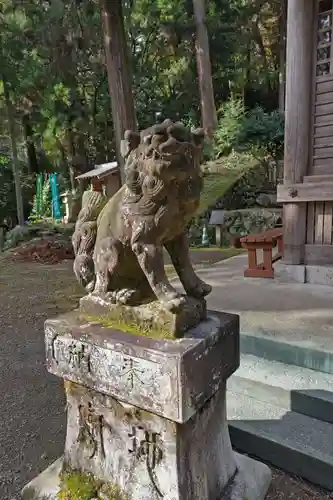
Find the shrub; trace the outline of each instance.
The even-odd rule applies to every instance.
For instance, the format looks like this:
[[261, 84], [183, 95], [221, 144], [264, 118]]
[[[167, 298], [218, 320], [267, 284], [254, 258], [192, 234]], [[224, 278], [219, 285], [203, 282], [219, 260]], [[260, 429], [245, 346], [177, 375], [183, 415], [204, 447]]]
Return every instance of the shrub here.
[[230, 100], [222, 105], [222, 106], [218, 112], [218, 127], [214, 135], [213, 148], [213, 152], [215, 159], [228, 155], [232, 152], [232, 150], [237, 148], [239, 141], [239, 139], [245, 118], [245, 112], [243, 102], [240, 100]]
[[243, 121], [238, 140], [240, 148], [251, 152], [254, 156], [263, 158], [266, 160], [270, 158], [276, 159], [282, 156], [284, 144], [284, 116], [278, 109], [271, 112], [265, 112], [261, 107], [257, 107], [249, 112]]
[[259, 106], [249, 111], [245, 110], [242, 100], [232, 100], [225, 103], [219, 111], [219, 118], [218, 127], [214, 135], [213, 148], [213, 157], [217, 159], [230, 154], [233, 151], [248, 153], [265, 163], [270, 159], [276, 159], [281, 156], [283, 151], [284, 139], [284, 115], [278, 110], [267, 112]]

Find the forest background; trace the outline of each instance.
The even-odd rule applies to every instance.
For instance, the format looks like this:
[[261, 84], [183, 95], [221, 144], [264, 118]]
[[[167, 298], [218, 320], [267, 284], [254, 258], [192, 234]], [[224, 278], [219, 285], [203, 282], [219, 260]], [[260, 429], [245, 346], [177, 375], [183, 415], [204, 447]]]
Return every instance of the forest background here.
[[[121, 7], [119, 22], [124, 24], [128, 57], [124, 71], [132, 94], [138, 128], [143, 128], [152, 124], [159, 115], [196, 126], [203, 122], [210, 135], [205, 160], [235, 171], [242, 165], [250, 165], [254, 160], [266, 165], [272, 160], [281, 159], [283, 147], [283, 119], [285, 76], [286, 1], [234, 0], [116, 0], [112, 2], [88, 0], [0, 0], [0, 223], [5, 219], [15, 225], [17, 221], [17, 198], [21, 192], [23, 218], [27, 219], [32, 212], [37, 173], [57, 172], [61, 191], [68, 189], [75, 193], [79, 188], [75, 177], [99, 164], [114, 160], [116, 156], [116, 138], [112, 98], [109, 85], [112, 73], [103, 31], [103, 18], [111, 4]], [[204, 54], [209, 65], [209, 72], [200, 70], [197, 57], [202, 39], [208, 33], [209, 51]], [[237, 198], [237, 209], [247, 204], [249, 186], [243, 182], [242, 192]], [[215, 110], [204, 117], [201, 103], [206, 97]], [[213, 195], [223, 194], [215, 176]], [[206, 15], [200, 17], [203, 8]]]

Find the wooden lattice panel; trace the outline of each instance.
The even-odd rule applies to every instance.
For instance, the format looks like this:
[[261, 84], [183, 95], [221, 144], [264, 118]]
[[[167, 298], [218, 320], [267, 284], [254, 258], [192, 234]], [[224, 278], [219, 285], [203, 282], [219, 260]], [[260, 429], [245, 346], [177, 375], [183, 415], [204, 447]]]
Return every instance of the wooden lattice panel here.
[[332, 245], [333, 243], [332, 235], [333, 221], [333, 202], [308, 202], [307, 219], [307, 244], [326, 245]]
[[313, 93], [314, 97], [313, 108], [313, 138], [312, 159], [309, 174], [314, 175], [333, 174], [333, 49], [332, 45], [333, 33], [333, 0], [317, 0], [315, 18], [315, 27], [314, 31], [315, 35], [314, 44], [315, 51], [314, 58], [314, 84]]
[[316, 33], [317, 37], [316, 42], [316, 76], [323, 76], [331, 74], [333, 69], [332, 64], [332, 27], [333, 7], [332, 0], [319, 0], [318, 2], [316, 16]]

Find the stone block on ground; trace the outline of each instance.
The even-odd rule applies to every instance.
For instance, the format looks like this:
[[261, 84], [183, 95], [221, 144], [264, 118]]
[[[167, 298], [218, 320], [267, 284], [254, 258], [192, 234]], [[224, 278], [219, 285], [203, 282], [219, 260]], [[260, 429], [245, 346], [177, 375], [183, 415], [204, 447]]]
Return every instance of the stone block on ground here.
[[305, 283], [306, 279], [305, 274], [306, 270], [304, 265], [294, 265], [286, 264], [283, 262], [276, 262], [274, 265], [274, 276], [276, 281], [280, 283]]

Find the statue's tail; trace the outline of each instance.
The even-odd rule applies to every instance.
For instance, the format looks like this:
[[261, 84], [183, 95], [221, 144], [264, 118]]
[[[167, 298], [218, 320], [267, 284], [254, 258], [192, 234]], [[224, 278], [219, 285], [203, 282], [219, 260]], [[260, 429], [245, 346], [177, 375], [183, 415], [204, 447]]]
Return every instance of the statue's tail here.
[[96, 278], [93, 259], [91, 255], [85, 254], [80, 254], [75, 257], [73, 268], [76, 277], [81, 286], [83, 286], [86, 290], [89, 293], [93, 291], [95, 286]]
[[92, 292], [95, 286], [96, 278], [93, 257], [97, 236], [97, 218], [108, 200], [102, 193], [93, 191], [87, 191], [83, 193], [82, 202], [82, 207], [79, 214], [72, 240], [75, 257], [73, 268], [76, 277], [78, 281], [88, 292]]

